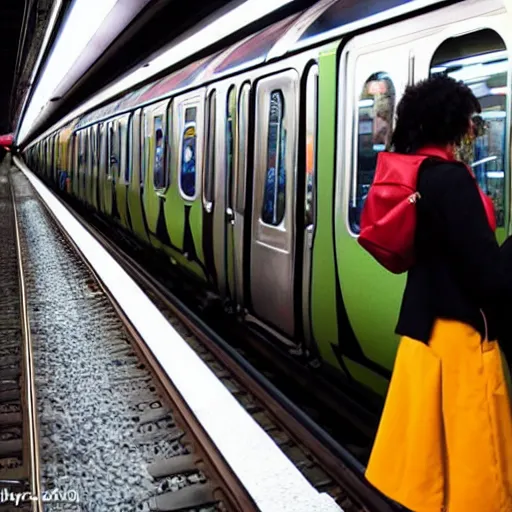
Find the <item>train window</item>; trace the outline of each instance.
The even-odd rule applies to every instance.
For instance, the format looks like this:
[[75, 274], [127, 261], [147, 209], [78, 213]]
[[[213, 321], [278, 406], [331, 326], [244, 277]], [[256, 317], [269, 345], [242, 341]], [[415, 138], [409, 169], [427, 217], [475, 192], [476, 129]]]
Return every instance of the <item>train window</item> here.
[[233, 85], [229, 90], [227, 99], [226, 122], [226, 197], [226, 208], [232, 208], [233, 194], [233, 183], [234, 161], [234, 131], [236, 111], [236, 90]]
[[311, 70], [307, 79], [306, 102], [306, 161], [305, 206], [305, 227], [313, 224], [314, 220], [315, 203], [314, 190], [314, 183], [316, 167], [317, 121], [318, 82], [318, 67], [315, 65]]
[[433, 57], [431, 65], [431, 74], [441, 73], [463, 81], [469, 86], [480, 102], [482, 113], [474, 118], [475, 130], [475, 137], [466, 138], [457, 149], [457, 157], [470, 166], [473, 170], [480, 186], [494, 201], [498, 227], [505, 226], [505, 179], [507, 136], [507, 95], [509, 90], [508, 77], [508, 59], [505, 43], [497, 33], [492, 30], [486, 29], [446, 40], [437, 50]]
[[190, 199], [194, 199], [196, 191], [196, 145], [197, 133], [196, 129], [197, 107], [189, 107], [185, 109], [185, 122], [182, 135], [182, 148], [180, 172], [180, 187], [183, 195]]
[[268, 123], [267, 164], [267, 168], [261, 217], [264, 222], [271, 225], [279, 225], [284, 218], [285, 208], [286, 172], [285, 166], [286, 144], [286, 132], [283, 125], [284, 109], [284, 97], [281, 90], [273, 90], [270, 95], [270, 103]]
[[356, 234], [360, 232], [360, 217], [362, 208], [373, 180], [378, 153], [389, 149], [392, 133], [393, 118], [395, 106], [395, 87], [389, 75], [384, 72], [378, 72], [373, 74], [366, 80], [359, 98], [356, 117], [357, 135], [357, 148], [354, 164], [355, 171], [352, 176], [352, 196], [349, 209], [349, 220], [352, 231]]
[[120, 168], [120, 132], [119, 127], [117, 122], [113, 122], [115, 123], [110, 124], [109, 131], [109, 160], [108, 173], [114, 180], [118, 175]]
[[245, 179], [247, 163], [248, 127], [248, 120], [249, 98], [250, 84], [247, 83], [242, 86], [239, 99], [238, 121], [239, 125], [238, 135], [238, 155], [237, 176], [236, 195], [237, 193], [236, 207], [241, 214], [243, 212], [245, 197]]
[[165, 189], [165, 133], [163, 117], [162, 114], [154, 117], [154, 121], [153, 131], [155, 139], [154, 161], [153, 172], [153, 181], [155, 189]]
[[207, 142], [206, 160], [204, 182], [204, 200], [209, 203], [213, 203], [215, 175], [215, 154], [216, 132], [216, 92], [213, 90], [208, 99], [208, 119]]

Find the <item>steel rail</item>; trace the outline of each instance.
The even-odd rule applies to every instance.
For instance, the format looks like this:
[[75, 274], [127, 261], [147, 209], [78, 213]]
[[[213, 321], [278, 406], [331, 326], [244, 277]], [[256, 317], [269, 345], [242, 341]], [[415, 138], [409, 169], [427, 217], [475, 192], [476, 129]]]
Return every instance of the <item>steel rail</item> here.
[[16, 207], [15, 193], [13, 188], [11, 175], [8, 174], [9, 186], [12, 201], [18, 265], [18, 277], [19, 283], [21, 327], [22, 335], [22, 362], [22, 403], [24, 402], [25, 415], [23, 423], [23, 466], [28, 465], [28, 473], [31, 495], [32, 511], [37, 512], [42, 512], [41, 479], [40, 459], [39, 454], [36, 395], [35, 390], [35, 377], [32, 344], [28, 306], [19, 223]]

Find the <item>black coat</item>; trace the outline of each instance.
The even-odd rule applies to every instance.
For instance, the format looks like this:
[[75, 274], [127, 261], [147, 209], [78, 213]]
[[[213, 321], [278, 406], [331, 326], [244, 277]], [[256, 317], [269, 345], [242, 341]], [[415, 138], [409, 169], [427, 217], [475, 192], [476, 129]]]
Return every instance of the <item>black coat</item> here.
[[481, 311], [485, 313], [490, 341], [498, 338], [509, 359], [511, 353], [509, 339], [512, 339], [512, 286], [512, 236], [500, 248], [491, 228], [475, 181], [465, 166], [459, 163], [427, 159], [420, 168], [418, 187], [421, 198], [417, 204], [418, 215], [416, 237], [417, 262], [408, 273], [396, 333], [426, 342], [430, 339], [434, 323], [437, 318], [457, 320], [471, 325], [485, 336], [485, 323]]

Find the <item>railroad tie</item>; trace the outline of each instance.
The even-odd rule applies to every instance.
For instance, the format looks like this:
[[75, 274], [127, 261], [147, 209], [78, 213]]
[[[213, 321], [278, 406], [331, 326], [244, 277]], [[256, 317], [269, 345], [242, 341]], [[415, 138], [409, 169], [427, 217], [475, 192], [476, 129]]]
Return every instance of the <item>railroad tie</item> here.
[[197, 457], [191, 454], [183, 455], [161, 459], [157, 459], [148, 466], [148, 472], [155, 478], [162, 478], [168, 476], [173, 476], [179, 474], [197, 472], [196, 462], [197, 464]]
[[213, 487], [207, 483], [183, 488], [173, 492], [168, 492], [152, 498], [148, 502], [151, 511], [160, 511], [171, 512], [199, 507], [214, 503], [217, 501], [214, 496]]

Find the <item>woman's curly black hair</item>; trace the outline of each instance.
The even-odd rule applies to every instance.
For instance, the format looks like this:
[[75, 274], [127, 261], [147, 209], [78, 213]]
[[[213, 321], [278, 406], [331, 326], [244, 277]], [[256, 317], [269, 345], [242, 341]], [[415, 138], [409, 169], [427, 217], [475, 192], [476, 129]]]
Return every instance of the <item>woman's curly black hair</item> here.
[[401, 153], [412, 153], [427, 145], [444, 146], [450, 144], [459, 144], [467, 133], [469, 119], [473, 114], [481, 112], [480, 104], [469, 87], [445, 75], [437, 74], [428, 79], [424, 80], [413, 86], [408, 86], [397, 108], [396, 127], [393, 134], [391, 142], [394, 151]]

